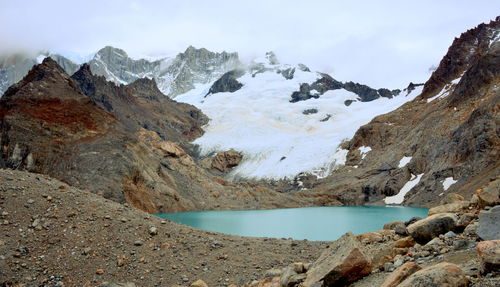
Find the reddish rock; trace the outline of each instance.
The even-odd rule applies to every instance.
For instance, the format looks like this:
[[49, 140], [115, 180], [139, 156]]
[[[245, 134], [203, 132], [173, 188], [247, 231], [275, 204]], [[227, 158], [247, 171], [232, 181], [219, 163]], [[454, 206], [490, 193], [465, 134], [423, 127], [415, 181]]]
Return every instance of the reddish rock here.
[[403, 238], [402, 238], [395, 242], [395, 247], [398, 248], [404, 248], [413, 247], [416, 243], [414, 239], [410, 236], [407, 237]]
[[484, 271], [487, 272], [496, 271], [500, 271], [500, 240], [491, 240], [489, 241], [483, 241], [478, 243], [476, 249], [481, 260], [482, 266]]
[[316, 286], [319, 282], [323, 281], [323, 286], [341, 286], [357, 280], [371, 273], [371, 258], [367, 255], [358, 239], [351, 233], [346, 233], [331, 245], [328, 249], [324, 251], [318, 259], [307, 272], [307, 277], [303, 284], [304, 287]]
[[418, 271], [423, 268], [419, 266], [414, 262], [407, 262], [398, 268], [389, 275], [384, 282], [380, 287], [395, 287], [397, 286], [404, 280], [414, 273]]

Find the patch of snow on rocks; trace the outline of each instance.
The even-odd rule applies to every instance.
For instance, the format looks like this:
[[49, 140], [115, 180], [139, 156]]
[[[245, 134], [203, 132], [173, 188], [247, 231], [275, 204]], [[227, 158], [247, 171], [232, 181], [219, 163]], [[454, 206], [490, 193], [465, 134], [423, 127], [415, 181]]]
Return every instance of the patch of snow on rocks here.
[[453, 177], [448, 177], [443, 181], [442, 185], [443, 183], [443, 188], [445, 191], [448, 190], [449, 187], [457, 182], [457, 180], [454, 180]]
[[361, 154], [361, 158], [364, 159], [367, 153], [371, 151], [372, 150], [371, 147], [368, 147], [362, 146], [358, 148], [360, 149], [359, 150]]
[[405, 156], [399, 161], [398, 168], [401, 168], [407, 165], [412, 159], [412, 157], [407, 157]]
[[406, 194], [414, 187], [419, 183], [421, 178], [424, 174], [420, 174], [416, 176], [412, 174], [412, 178], [400, 189], [399, 193], [393, 196], [386, 197], [383, 201], [387, 204], [401, 204], [404, 200]]

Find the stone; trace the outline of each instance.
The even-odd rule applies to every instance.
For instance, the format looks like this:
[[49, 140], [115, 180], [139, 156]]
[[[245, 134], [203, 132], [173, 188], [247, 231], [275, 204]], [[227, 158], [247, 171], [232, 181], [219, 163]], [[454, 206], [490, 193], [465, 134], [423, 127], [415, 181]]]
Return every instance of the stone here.
[[92, 249], [88, 247], [87, 248], [83, 248], [82, 253], [80, 254], [85, 255], [89, 255], [91, 253]]
[[357, 236], [357, 237], [360, 241], [364, 243], [368, 243], [383, 242], [384, 240], [384, 238], [382, 234], [378, 232], [374, 231], [376, 232], [369, 232], [358, 235]]
[[434, 207], [429, 210], [428, 213], [429, 217], [431, 215], [442, 213], [456, 213], [460, 212], [464, 210], [467, 210], [470, 205], [470, 201], [459, 201], [451, 203]]
[[484, 240], [491, 240], [500, 239], [500, 204], [488, 210], [484, 210], [479, 213], [479, 218], [477, 230], [476, 232], [479, 237]]
[[475, 214], [471, 213], [461, 213], [463, 214], [459, 214], [459, 219], [457, 224], [458, 228], [463, 230], [464, 229], [475, 219], [478, 217]]
[[445, 239], [451, 239], [456, 237], [458, 235], [452, 231], [448, 231], [448, 232], [444, 234]]
[[394, 264], [391, 262], [386, 262], [385, 264], [384, 262], [383, 268], [384, 266], [384, 271], [388, 272], [392, 272], [394, 269]]
[[484, 208], [487, 206], [492, 206], [499, 205], [500, 203], [500, 180], [496, 180], [496, 181], [489, 183], [487, 186], [480, 190], [476, 193], [478, 198], [478, 204], [480, 208]]
[[217, 153], [217, 154], [212, 160], [212, 162], [211, 167], [222, 172], [227, 172], [232, 168], [236, 166], [240, 163], [242, 159], [242, 154], [232, 149], [231, 150]]
[[97, 269], [95, 273], [98, 275], [101, 275], [105, 273], [106, 272], [102, 269]]
[[478, 224], [479, 223], [475, 222], [468, 225], [465, 228], [463, 232], [464, 234], [469, 235], [475, 235], [477, 231], [477, 228]]
[[478, 243], [476, 247], [477, 252], [481, 260], [483, 270], [486, 272], [492, 272], [500, 271], [500, 240], [492, 240], [490, 241], [483, 241]]
[[440, 213], [425, 218], [409, 225], [407, 228], [408, 233], [414, 238], [416, 242], [420, 244], [424, 244], [436, 237], [447, 232], [451, 230], [455, 230], [458, 221], [458, 217], [454, 214], [450, 213]]
[[296, 286], [301, 283], [306, 279], [306, 273], [302, 273], [300, 274], [295, 274], [289, 277], [286, 285], [282, 285], [280, 286], [292, 287]]
[[156, 227], [151, 227], [148, 229], [148, 233], [152, 236], [154, 236], [158, 234], [158, 231]]
[[380, 286], [381, 287], [395, 287], [399, 284], [404, 280], [414, 273], [422, 269], [421, 268], [421, 267], [414, 262], [407, 262], [392, 272]]
[[283, 270], [281, 269], [275, 268], [267, 270], [264, 274], [264, 277], [274, 277], [281, 276], [283, 272]]
[[445, 244], [439, 237], [437, 237], [433, 239], [427, 243], [426, 244], [425, 246], [431, 246], [435, 245], [437, 246], [441, 246]]
[[446, 262], [443, 262], [438, 264], [427, 267], [414, 273], [397, 286], [400, 287], [427, 287], [431, 286], [450, 287], [465, 287], [469, 285], [469, 281], [464, 273], [460, 268], [460, 267], [454, 264]]
[[414, 239], [410, 236], [399, 239], [395, 243], [395, 247], [398, 248], [406, 248], [413, 247], [416, 243]]
[[136, 246], [142, 246], [143, 244], [143, 242], [139, 240], [137, 241], [135, 241], [134, 244]]
[[199, 279], [198, 280], [194, 282], [189, 286], [194, 287], [208, 287], [208, 286], [203, 280]]
[[401, 235], [407, 235], [406, 226], [404, 222], [398, 221], [394, 221], [386, 224], [385, 223], [383, 228], [387, 230], [394, 230], [396, 234]]
[[357, 280], [371, 273], [371, 258], [367, 255], [360, 242], [352, 233], [348, 232], [342, 236], [336, 241], [331, 244], [329, 248], [325, 250], [313, 264], [307, 272], [307, 277], [303, 284], [304, 287], [308, 287], [315, 286], [318, 282], [323, 281], [323, 286], [334, 286], [342, 284], [347, 284]]
[[441, 205], [443, 205], [452, 203], [459, 202], [464, 200], [464, 197], [458, 194], [454, 193], [448, 193], [441, 199], [440, 204]]

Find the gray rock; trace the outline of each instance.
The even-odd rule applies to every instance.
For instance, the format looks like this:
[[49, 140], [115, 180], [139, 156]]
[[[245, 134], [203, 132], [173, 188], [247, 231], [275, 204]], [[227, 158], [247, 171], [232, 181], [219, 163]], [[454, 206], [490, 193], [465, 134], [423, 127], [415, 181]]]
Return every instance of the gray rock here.
[[150, 227], [148, 231], [148, 233], [152, 236], [157, 235], [158, 233], [158, 231], [156, 227]]
[[447, 239], [451, 239], [456, 237], [458, 235], [452, 231], [450, 231], [446, 233], [445, 232], [444, 237]]
[[384, 266], [384, 271], [389, 272], [390, 272], [394, 271], [395, 267], [394, 269], [394, 264], [391, 262], [385, 262], [383, 268]]
[[439, 214], [432, 215], [409, 225], [407, 228], [408, 233], [414, 238], [417, 243], [424, 244], [428, 242], [434, 238], [451, 230], [451, 231], [455, 230], [457, 225], [458, 219], [456, 215], [451, 213], [441, 213]]
[[136, 287], [135, 283], [131, 282], [121, 283], [116, 283], [104, 282], [99, 285], [101, 287]]
[[476, 232], [479, 237], [484, 240], [491, 240], [500, 239], [500, 205], [494, 207], [487, 211], [481, 211], [479, 215], [478, 227]]

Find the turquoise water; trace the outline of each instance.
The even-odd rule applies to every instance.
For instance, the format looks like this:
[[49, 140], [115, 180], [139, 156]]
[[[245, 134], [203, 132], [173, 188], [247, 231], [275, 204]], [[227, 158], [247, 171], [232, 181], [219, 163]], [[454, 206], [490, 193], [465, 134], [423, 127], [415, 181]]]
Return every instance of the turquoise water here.
[[157, 214], [159, 217], [200, 229], [235, 235], [259, 237], [286, 238], [330, 241], [335, 240], [348, 231], [358, 234], [382, 229], [384, 224], [393, 221], [405, 221], [415, 216], [426, 217], [428, 209], [424, 208], [400, 207], [367, 207], [363, 206], [343, 207], [319, 207], [265, 210], [225, 210], [166, 213]]

